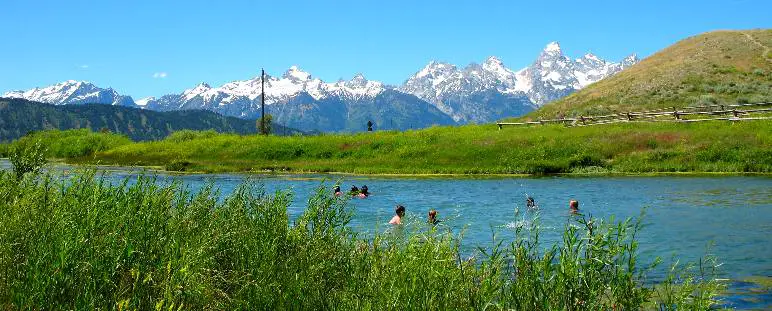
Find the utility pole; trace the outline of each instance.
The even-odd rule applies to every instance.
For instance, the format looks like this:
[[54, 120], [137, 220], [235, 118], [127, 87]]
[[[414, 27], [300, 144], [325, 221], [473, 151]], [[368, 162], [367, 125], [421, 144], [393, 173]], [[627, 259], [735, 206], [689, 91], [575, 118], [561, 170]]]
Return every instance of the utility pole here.
[[264, 80], [265, 72], [264, 74], [264, 69], [261, 68], [261, 107], [262, 111], [261, 122], [261, 134], [267, 135], [267, 132], [265, 128], [265, 103]]

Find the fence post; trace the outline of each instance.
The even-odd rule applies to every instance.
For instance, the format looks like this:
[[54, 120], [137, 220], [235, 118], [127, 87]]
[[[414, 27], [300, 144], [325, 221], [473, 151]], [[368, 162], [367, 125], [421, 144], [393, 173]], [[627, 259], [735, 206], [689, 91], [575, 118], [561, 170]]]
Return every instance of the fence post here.
[[499, 131], [500, 130], [502, 130], [502, 124], [498, 123], [497, 123]]
[[675, 120], [680, 120], [680, 115], [678, 113], [677, 109], [674, 108], [674, 113], [673, 111], [674, 117], [677, 119]]
[[628, 112], [626, 113], [628, 121], [632, 121], [632, 117], [630, 113], [631, 112]]

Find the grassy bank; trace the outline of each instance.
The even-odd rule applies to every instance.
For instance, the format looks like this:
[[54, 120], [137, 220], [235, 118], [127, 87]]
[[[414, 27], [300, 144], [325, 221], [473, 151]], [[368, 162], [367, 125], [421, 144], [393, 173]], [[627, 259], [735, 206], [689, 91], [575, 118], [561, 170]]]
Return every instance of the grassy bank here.
[[151, 177], [142, 177], [136, 182], [109, 183], [86, 171], [65, 177], [28, 174], [20, 180], [13, 174], [0, 171], [0, 272], [0, 309], [226, 309], [319, 309], [524, 310], [636, 310], [642, 308], [700, 310], [710, 307], [720, 286], [697, 271], [676, 269], [662, 284], [647, 284], [648, 265], [638, 262], [635, 235], [640, 226], [634, 221], [613, 222], [578, 217], [566, 226], [561, 243], [548, 247], [539, 242], [538, 229], [521, 229], [512, 243], [494, 242], [472, 258], [459, 254], [459, 241], [454, 235], [419, 225], [362, 240], [345, 226], [352, 217], [344, 199], [330, 196], [323, 187], [308, 202], [306, 211], [294, 221], [286, 213], [292, 192], [264, 193], [259, 186], [244, 184], [222, 200], [213, 186], [193, 194], [178, 183], [160, 183]]
[[69, 157], [68, 161], [78, 163], [158, 166], [177, 171], [235, 172], [266, 171], [309, 172], [339, 172], [369, 174], [541, 174], [568, 173], [588, 174], [609, 173], [698, 172], [772, 172], [772, 122], [768, 121], [732, 122], [709, 122], [690, 124], [653, 123], [645, 124], [621, 124], [573, 128], [557, 126], [513, 127], [500, 130], [491, 125], [451, 127], [438, 127], [414, 131], [290, 137], [221, 135], [188, 133], [184, 135], [174, 135], [162, 141], [120, 144], [89, 156]]
[[74, 130], [51, 130], [35, 132], [27, 135], [11, 143], [5, 144], [0, 144], [0, 157], [8, 157], [13, 146], [24, 146], [33, 144], [40, 141], [45, 148], [45, 155], [50, 158], [63, 158], [80, 157], [88, 155], [93, 155], [95, 152], [108, 150], [115, 147], [131, 143], [132, 141], [125, 136], [112, 133], [93, 132], [87, 129], [76, 129]]

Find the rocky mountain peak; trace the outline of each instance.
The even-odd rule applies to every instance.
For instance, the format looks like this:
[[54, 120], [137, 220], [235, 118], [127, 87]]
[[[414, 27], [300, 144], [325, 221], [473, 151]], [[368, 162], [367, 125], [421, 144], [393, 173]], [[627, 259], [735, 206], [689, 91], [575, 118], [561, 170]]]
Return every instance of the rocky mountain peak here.
[[494, 56], [490, 56], [484, 61], [483, 66], [488, 66], [503, 67], [504, 65], [503, 63], [498, 57]]
[[311, 74], [302, 70], [297, 66], [293, 64], [281, 77], [299, 82], [311, 80], [312, 78]]
[[639, 62], [640, 60], [637, 55], [636, 53], [633, 53], [628, 56], [624, 58], [621, 62], [622, 68], [627, 68]]
[[359, 88], [367, 86], [368, 82], [368, 81], [364, 76], [362, 73], [357, 73], [352, 79], [346, 82], [345, 81], [345, 86], [352, 88]]
[[542, 52], [542, 55], [562, 55], [562, 51], [560, 46], [558, 42], [557, 41], [553, 41], [553, 42], [548, 43], [545, 47]]

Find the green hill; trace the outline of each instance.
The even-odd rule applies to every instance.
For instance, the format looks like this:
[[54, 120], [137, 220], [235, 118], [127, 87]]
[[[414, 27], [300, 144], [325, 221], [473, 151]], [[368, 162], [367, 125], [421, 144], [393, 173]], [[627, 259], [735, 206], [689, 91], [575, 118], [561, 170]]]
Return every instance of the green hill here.
[[[161, 112], [118, 106], [98, 104], [76, 105], [66, 105], [58, 106], [19, 99], [0, 98], [0, 142], [14, 140], [34, 131], [57, 129], [61, 130], [87, 128], [93, 131], [108, 130], [113, 133], [122, 134], [136, 141], [162, 139], [174, 131], [185, 130], [213, 130], [223, 133], [252, 134], [257, 130], [255, 121], [223, 116], [210, 111], [196, 110]], [[279, 135], [290, 135], [302, 132], [274, 123], [273, 132]]]
[[716, 31], [690, 37], [660, 51], [614, 76], [595, 83], [576, 93], [546, 105], [540, 109], [527, 115], [525, 119], [545, 119], [563, 116], [596, 115], [617, 112], [638, 111], [660, 108], [707, 104], [726, 104], [769, 101], [772, 99], [772, 28], [763, 30], [731, 31]]

